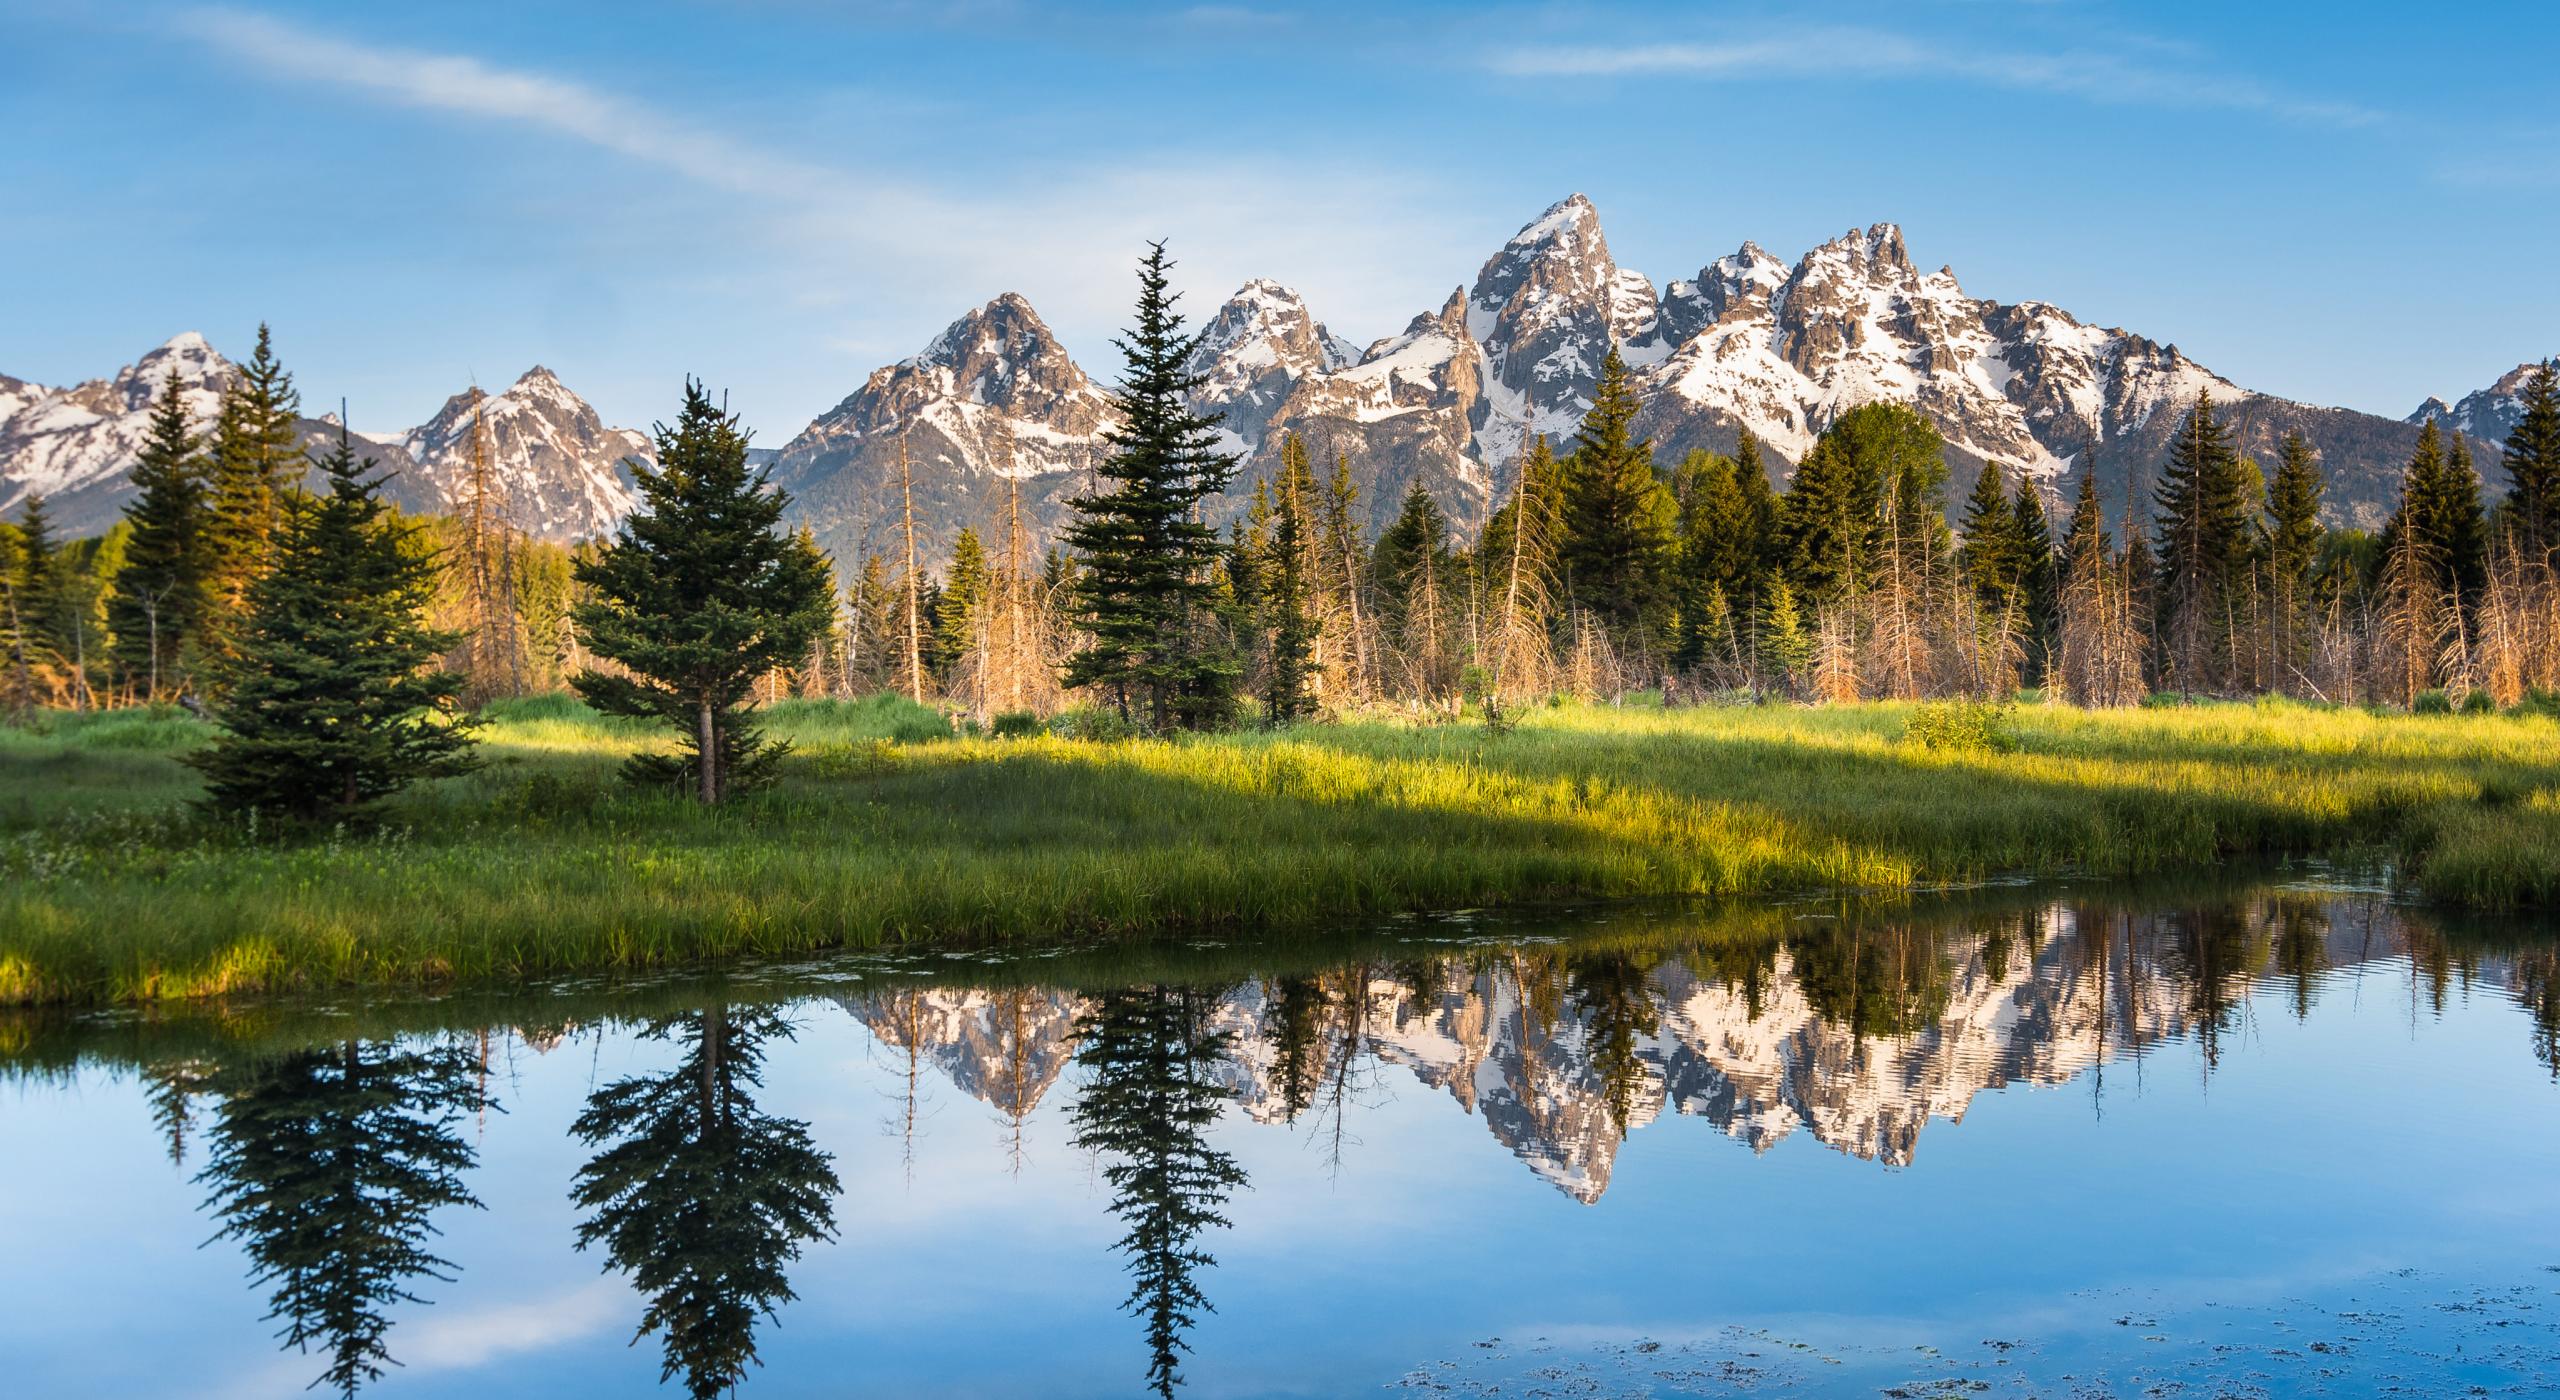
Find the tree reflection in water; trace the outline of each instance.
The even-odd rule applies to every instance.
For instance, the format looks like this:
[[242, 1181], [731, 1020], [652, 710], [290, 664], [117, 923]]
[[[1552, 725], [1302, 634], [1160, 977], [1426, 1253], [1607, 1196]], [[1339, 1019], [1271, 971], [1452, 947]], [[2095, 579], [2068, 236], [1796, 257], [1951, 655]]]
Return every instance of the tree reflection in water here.
[[1105, 1157], [1104, 1174], [1113, 1191], [1110, 1208], [1126, 1227], [1117, 1245], [1134, 1281], [1124, 1307], [1143, 1319], [1150, 1349], [1148, 1385], [1167, 1398], [1182, 1381], [1178, 1357], [1189, 1348], [1183, 1336], [1200, 1312], [1213, 1311], [1195, 1275], [1216, 1262], [1196, 1241], [1203, 1231], [1230, 1223], [1220, 1211], [1230, 1194], [1247, 1183], [1232, 1156], [1209, 1145], [1205, 1135], [1230, 1093], [1214, 1076], [1228, 1039], [1207, 1024], [1224, 993], [1186, 986], [1144, 986], [1100, 994], [1079, 1027], [1084, 1040], [1076, 1058], [1090, 1076], [1072, 1113], [1076, 1145]]
[[686, 1048], [677, 1066], [663, 1073], [624, 1078], [595, 1092], [571, 1129], [579, 1139], [604, 1149], [578, 1172], [572, 1198], [593, 1213], [578, 1229], [578, 1246], [605, 1245], [609, 1267], [626, 1272], [649, 1301], [632, 1341], [663, 1334], [662, 1381], [681, 1375], [691, 1397], [706, 1400], [735, 1386], [756, 1361], [755, 1325], [793, 1297], [784, 1267], [798, 1258], [802, 1241], [834, 1238], [833, 1198], [839, 1190], [830, 1155], [816, 1148], [803, 1121], [761, 1113], [755, 1104], [766, 1040], [791, 1038], [790, 1024], [775, 1010], [718, 1007], [654, 1021], [642, 1036], [675, 1040]]
[[195, 1082], [216, 1100], [206, 1166], [196, 1179], [213, 1191], [206, 1204], [223, 1223], [216, 1237], [237, 1240], [250, 1262], [253, 1283], [274, 1285], [268, 1318], [284, 1322], [279, 1334], [288, 1347], [325, 1354], [328, 1364], [314, 1383], [350, 1397], [395, 1363], [386, 1346], [391, 1304], [420, 1301], [414, 1280], [453, 1281], [456, 1267], [425, 1248], [437, 1208], [480, 1205], [461, 1183], [476, 1154], [456, 1128], [464, 1116], [487, 1107], [474, 1059], [457, 1043], [409, 1049], [348, 1040], [334, 1046], [234, 1061]]

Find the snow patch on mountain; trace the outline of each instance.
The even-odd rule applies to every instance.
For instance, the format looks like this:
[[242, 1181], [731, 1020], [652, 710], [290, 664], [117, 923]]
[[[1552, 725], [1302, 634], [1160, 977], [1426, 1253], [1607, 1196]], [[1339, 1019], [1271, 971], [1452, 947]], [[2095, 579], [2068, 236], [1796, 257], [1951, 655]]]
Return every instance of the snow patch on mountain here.
[[433, 419], [401, 436], [396, 444], [414, 463], [413, 474], [449, 510], [469, 507], [475, 454], [487, 460], [492, 507], [500, 516], [537, 537], [565, 543], [608, 533], [640, 503], [627, 461], [654, 462], [654, 443], [638, 430], [605, 427], [596, 412], [546, 368], [537, 365], [496, 395], [473, 389], [451, 397]]

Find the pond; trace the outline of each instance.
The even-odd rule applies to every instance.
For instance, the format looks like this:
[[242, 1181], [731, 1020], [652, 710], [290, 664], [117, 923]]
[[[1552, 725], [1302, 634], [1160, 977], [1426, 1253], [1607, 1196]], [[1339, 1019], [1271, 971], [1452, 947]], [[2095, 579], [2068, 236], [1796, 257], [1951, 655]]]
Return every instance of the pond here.
[[1878, 906], [1821, 901], [1436, 918], [1271, 946], [1199, 942], [1005, 956], [851, 957], [697, 978], [345, 1004], [282, 1002], [0, 1021], [0, 1343], [11, 1395], [716, 1395], [1084, 1396], [2545, 1394], [2560, 1359], [2560, 943], [2533, 922], [2455, 921], [2359, 889], [2272, 878], [2186, 889], [2022, 885]]

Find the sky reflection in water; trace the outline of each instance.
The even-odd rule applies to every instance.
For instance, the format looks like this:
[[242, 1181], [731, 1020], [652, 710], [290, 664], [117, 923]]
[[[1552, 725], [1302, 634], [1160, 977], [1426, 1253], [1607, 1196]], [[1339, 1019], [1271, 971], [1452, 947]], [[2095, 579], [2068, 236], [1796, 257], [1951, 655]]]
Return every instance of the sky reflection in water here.
[[2023, 889], [1880, 913], [1804, 904], [1693, 917], [1639, 912], [1493, 926], [1444, 922], [1277, 955], [1215, 947], [1030, 961], [852, 960], [708, 982], [339, 1009], [302, 1006], [0, 1025], [0, 1225], [12, 1263], [0, 1325], [16, 1393], [546, 1395], [563, 1393], [992, 1395], [1734, 1394], [2407, 1393], [2529, 1389], [2560, 1370], [2560, 1086], [2560, 946], [2533, 924], [2451, 923], [2356, 896], [2261, 890], [2202, 898]]

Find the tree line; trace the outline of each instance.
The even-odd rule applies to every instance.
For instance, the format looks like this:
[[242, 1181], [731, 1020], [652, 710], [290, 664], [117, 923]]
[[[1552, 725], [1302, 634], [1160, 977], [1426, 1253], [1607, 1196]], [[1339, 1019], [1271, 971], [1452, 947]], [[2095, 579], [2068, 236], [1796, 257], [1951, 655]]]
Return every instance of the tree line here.
[[2531, 376], [2505, 459], [2512, 487], [2491, 503], [2462, 435], [2423, 426], [2389, 522], [2377, 533], [2322, 525], [2322, 467], [2299, 433], [2284, 439], [2272, 474], [2238, 451], [2216, 403], [2199, 395], [2140, 500], [2129, 483], [2112, 531], [2089, 462], [2058, 528], [2045, 483], [1993, 461], [1952, 511], [1944, 440], [1910, 405], [1874, 401], [1839, 414], [1779, 488], [1747, 429], [1731, 454], [1696, 450], [1666, 469], [1633, 427], [1643, 405], [1614, 349], [1569, 445], [1528, 436], [1510, 489], [1471, 543], [1417, 482], [1383, 532], [1365, 537], [1351, 460], [1291, 434], [1226, 531], [1205, 518], [1238, 470], [1213, 418], [1192, 409], [1191, 349], [1162, 244], [1144, 257], [1106, 454], [1056, 546], [1036, 550], [1016, 489], [986, 536], [964, 528], [947, 560], [921, 558], [904, 454], [897, 553], [859, 556], [844, 583], [808, 532], [782, 529], [788, 499], [747, 462], [747, 434], [692, 381], [652, 463], [630, 463], [642, 504], [612, 538], [567, 550], [516, 533], [481, 440], [453, 516], [410, 520], [390, 508], [346, 435], [316, 464], [297, 440], [298, 396], [265, 331], [201, 437], [174, 376], [156, 402], [123, 522], [100, 539], [56, 542], [40, 497], [0, 532], [0, 699], [12, 710], [176, 701], [210, 713], [226, 734], [199, 762], [218, 805], [310, 818], [358, 809], [407, 780], [468, 765], [469, 711], [485, 700], [569, 686], [603, 711], [655, 719], [681, 736], [680, 752], [634, 759], [632, 776], [714, 801], [768, 777], [780, 755], [751, 722], [759, 701], [889, 690], [962, 710], [1001, 733], [1033, 730], [1078, 699], [1092, 724], [1153, 732], [1292, 721], [1388, 703], [1448, 715], [1471, 703], [1493, 720], [1539, 698], [1659, 689], [1665, 701], [2003, 698], [2034, 690], [2086, 706], [2129, 706], [2150, 697], [2280, 694], [2341, 704], [2510, 706], [2560, 685], [2560, 389], [2550, 363]]

